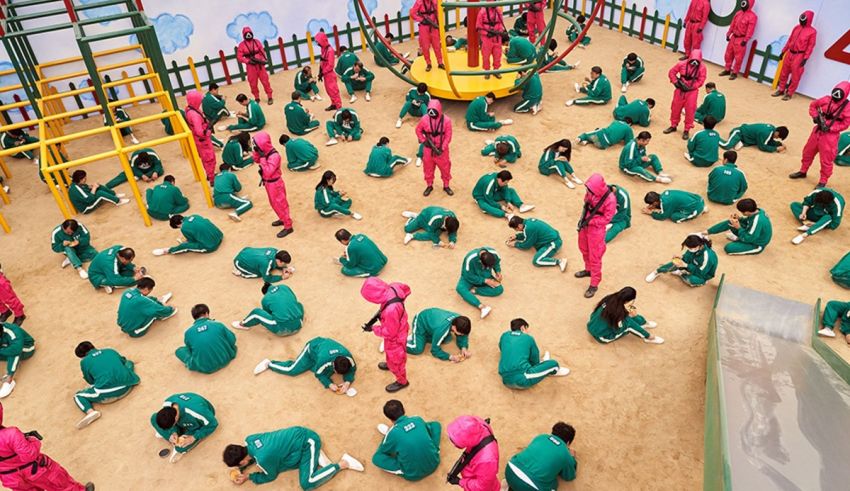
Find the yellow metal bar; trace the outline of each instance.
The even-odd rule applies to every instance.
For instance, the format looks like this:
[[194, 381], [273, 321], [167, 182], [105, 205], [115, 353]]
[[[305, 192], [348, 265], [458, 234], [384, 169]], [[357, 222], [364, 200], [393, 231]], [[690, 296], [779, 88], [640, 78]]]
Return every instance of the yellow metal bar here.
[[665, 19], [665, 23], [662, 36], [662, 43], [661, 45], [662, 49], [666, 48], [668, 34], [669, 32], [670, 21], [671, 22], [670, 14], [667, 14], [666, 18]]
[[359, 29], [359, 30], [361, 45], [362, 52], [366, 53], [367, 51], [367, 45], [364, 32], [362, 28]]
[[0, 111], [6, 111], [23, 107], [27, 106], [31, 106], [29, 100], [24, 100], [24, 101], [13, 103], [7, 104], [0, 106]]
[[[142, 49], [142, 44], [131, 44], [133, 45], [124, 46], [116, 48], [95, 52], [92, 53], [93, 58], [96, 58], [114, 54]], [[82, 56], [76, 56], [42, 63], [37, 66], [40, 69], [77, 62], [82, 62], [83, 60]]]
[[0, 93], [12, 91], [22, 89], [23, 87], [20, 83], [16, 85], [8, 86], [0, 88]]
[[[129, 81], [134, 77], [130, 77], [126, 71], [121, 72], [122, 79], [125, 83], [125, 88], [131, 98], [136, 96], [135, 91], [133, 87], [133, 82]], [[155, 74], [149, 74], [143, 76], [149, 78], [158, 76]], [[138, 103], [133, 103], [134, 106], [138, 105]]]
[[167, 95], [165, 91], [157, 91], [149, 94], [145, 94], [108, 103], [108, 107], [111, 108], [124, 105], [129, 104], [135, 101], [142, 100], [146, 100], [155, 99]]
[[[119, 62], [97, 68], [98, 75], [103, 72], [140, 64], [146, 64], [150, 73], [150, 63], [148, 58], [141, 58], [137, 59]], [[45, 84], [52, 83], [73, 78], [88, 76], [89, 72], [86, 70], [79, 71], [70, 73], [41, 79], [38, 82], [40, 89]]]
[[783, 55], [779, 62], [777, 66], [776, 72], [774, 73], [772, 85], [772, 90], [776, 90], [778, 86], [779, 80], [779, 76], [781, 73], [782, 67], [784, 63], [785, 59], [785, 56]]
[[12, 69], [8, 69], [0, 71], [0, 77], [5, 76], [16, 74], [16, 70], [13, 68]]
[[188, 65], [190, 69], [191, 74], [193, 78], [196, 90], [200, 92], [202, 91], [201, 85], [199, 79], [193, 58], [191, 56], [187, 58]]
[[174, 135], [168, 135], [156, 139], [127, 146], [122, 146], [121, 152], [130, 153], [146, 148], [153, 147], [187, 138], [186, 134], [176, 132]]
[[163, 112], [157, 113], [150, 115], [137, 118], [131, 119], [133, 120], [117, 123], [113, 126], [120, 129], [145, 123], [153, 121], [160, 121], [169, 117], [169, 115], [174, 114], [173, 110], [172, 112]]
[[36, 142], [7, 149], [0, 149], [0, 157], [6, 156], [10, 156], [18, 153], [23, 152], [34, 150], [40, 148], [40, 142]]
[[196, 174], [199, 178], [206, 201], [210, 208], [214, 206], [208, 180], [205, 178], [201, 179], [200, 176], [206, 176], [204, 169], [195, 144], [194, 139], [186, 121], [182, 118], [178, 118], [178, 121], [182, 129], [182, 131], [186, 136], [185, 140], [190, 150], [190, 156], [189, 160]]
[[[74, 167], [78, 167], [95, 161], [117, 157], [119, 153], [117, 150], [108, 150], [110, 151], [103, 152], [74, 160], [49, 166], [42, 166], [42, 170], [53, 172]], [[104, 127], [109, 130], [113, 127]]]
[[112, 127], [111, 135], [117, 151], [121, 165], [126, 176], [138, 208], [146, 226], [149, 227], [152, 225], [150, 217], [147, 211], [136, 181], [133, 174], [129, 159], [123, 146], [123, 139], [118, 128]]
[[[441, 42], [440, 44], [445, 67], [445, 71], [448, 83], [453, 93], [456, 97], [461, 98], [459, 93], [450, 74], [451, 70], [449, 58], [445, 42]], [[441, 1], [437, 1], [437, 15], [439, 35], [441, 40], [445, 40], [444, 12]]]
[[84, 115], [100, 111], [100, 106], [91, 106], [93, 107], [88, 107], [70, 111], [61, 114], [57, 114], [46, 116], [42, 119], [43, 122], [47, 122], [52, 121], [58, 119], [69, 119], [73, 117]]
[[94, 92], [95, 88], [92, 86], [87, 86], [87, 87], [76, 89], [70, 91], [43, 96], [42, 100], [46, 102], [67, 97], [71, 97], [91, 92]]
[[7, 222], [1, 212], [0, 215], [0, 227], [2, 227], [6, 234], [11, 233], [11, 229]]
[[315, 56], [312, 39], [312, 35], [309, 29], [306, 33], [307, 44], [309, 57], [311, 65], [315, 64]]
[[62, 136], [49, 138], [45, 143], [52, 145], [74, 140], [86, 138], [108, 132], [110, 127], [104, 126], [94, 128]]
[[620, 12], [620, 18], [618, 28], [618, 32], [622, 33], [623, 29], [625, 12], [626, 6], [626, 0], [622, 0]]
[[0, 126], [0, 132], [4, 132], [16, 129], [27, 128], [31, 126], [38, 126], [39, 122], [38, 120], [30, 120], [26, 121], [22, 121], [17, 123], [13, 123], [8, 125]]
[[158, 76], [156, 73], [149, 73], [142, 75], [137, 76], [129, 77], [126, 71], [123, 71], [121, 74], [123, 78], [114, 80], [110, 82], [102, 83], [103, 88], [109, 88], [121, 85], [125, 85], [129, 86], [130, 84], [154, 78]]
[[409, 18], [410, 38], [411, 40], [415, 38], [416, 35], [415, 24], [413, 17], [414, 16], [410, 16]]
[[10, 204], [10, 199], [9, 199], [8, 195], [3, 188], [3, 186], [0, 186], [0, 200], [1, 200], [6, 204]]
[[6, 178], [10, 178], [13, 176], [12, 175], [3, 158], [1, 156], [0, 159], [0, 168], [6, 177]]
[[[47, 161], [46, 159], [40, 162], [42, 173], [45, 177], [48, 189], [50, 190], [62, 214], [65, 219], [70, 219], [72, 215], [65, 203], [59, 191], [53, 184], [55, 182], [60, 182], [54, 172], [47, 170]], [[47, 154], [45, 141], [46, 137], [44, 125], [39, 125], [39, 138], [42, 144], [40, 152], [43, 156]]]

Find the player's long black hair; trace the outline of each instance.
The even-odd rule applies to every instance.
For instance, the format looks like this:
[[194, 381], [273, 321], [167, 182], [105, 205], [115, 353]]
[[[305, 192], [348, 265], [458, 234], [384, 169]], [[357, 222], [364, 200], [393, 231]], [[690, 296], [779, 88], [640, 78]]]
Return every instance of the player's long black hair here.
[[322, 187], [324, 187], [333, 190], [333, 186], [330, 181], [337, 179], [335, 173], [329, 170], [324, 172], [320, 181], [315, 188], [317, 190]]
[[[571, 158], [571, 143], [569, 139], [562, 139], [553, 143], [547, 147], [544, 151], [548, 151], [550, 150], [556, 153], [565, 158], [569, 161]], [[566, 150], [562, 152], [557, 151], [559, 147], [564, 147]]]
[[602, 307], [601, 317], [611, 326], [616, 328], [628, 315], [628, 311], [625, 305], [630, 302], [636, 299], [636, 291], [634, 288], [627, 286], [616, 292], [608, 295], [600, 300], [595, 309]]
[[701, 235], [695, 234], [691, 234], [683, 241], [682, 246], [689, 248], [703, 247], [712, 248], [712, 241], [708, 238]]

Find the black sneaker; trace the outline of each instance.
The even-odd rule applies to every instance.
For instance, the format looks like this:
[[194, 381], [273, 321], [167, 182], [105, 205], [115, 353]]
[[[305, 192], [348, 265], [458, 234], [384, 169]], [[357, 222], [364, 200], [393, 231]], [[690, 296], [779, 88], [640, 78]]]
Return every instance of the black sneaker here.
[[725, 70], [725, 69], [718, 74], [720, 76], [727, 76], [731, 74], [732, 73], [728, 70]]
[[822, 189], [826, 187], [826, 183], [819, 183], [816, 185], [816, 189]]
[[432, 69], [432, 65], [428, 64], [425, 69], [426, 72], [430, 72]]
[[282, 224], [284, 223], [280, 220], [275, 220], [277, 221], [272, 222], [271, 226], [275, 227], [284, 225]]
[[444, 64], [440, 63], [442, 64], [438, 64], [438, 68], [442, 70], [445, 70], [446, 69]]
[[798, 171], [793, 173], [788, 176], [791, 179], [802, 179], [807, 177], [807, 174], [804, 172]]
[[738, 75], [737, 73], [733, 73], [729, 76], [729, 80], [731, 81], [737, 79]]
[[590, 286], [589, 286], [585, 292], [584, 295], [585, 298], [591, 298], [594, 296], [598, 289], [598, 287]]
[[669, 134], [674, 132], [678, 129], [677, 128], [672, 126], [663, 130], [662, 134]]
[[274, 103], [274, 102], [273, 98], [269, 97], [267, 101], [268, 106], [269, 105], [273, 105]]
[[501, 79], [502, 77], [503, 76], [499, 73], [496, 73], [492, 75], [497, 79]]
[[0, 315], [0, 322], [6, 322], [6, 321], [12, 314], [11, 310], [6, 312]]
[[688, 140], [689, 138], [689, 133], [688, 131], [684, 131], [682, 135], [682, 139], [684, 140]]
[[294, 228], [286, 228], [277, 233], [277, 237], [279, 238], [283, 238], [290, 234], [294, 232]]
[[381, 370], [387, 371], [389, 370], [388, 365], [386, 362], [381, 362], [378, 364], [378, 368]]
[[423, 196], [428, 196], [432, 193], [433, 189], [433, 186], [427, 186], [425, 190], [423, 192]]
[[577, 278], [583, 278], [591, 276], [591, 273], [587, 270], [580, 270], [582, 271], [578, 271], [573, 275]]
[[332, 103], [331, 105], [325, 108], [324, 111], [329, 112], [327, 111], [332, 111], [336, 110], [336, 108]]
[[447, 195], [452, 196], [454, 195], [454, 191], [449, 187], [443, 187], [444, 191]]
[[409, 383], [402, 384], [398, 382], [394, 382], [386, 386], [385, 390], [390, 393], [393, 393], [401, 390], [409, 386]]
[[85, 491], [95, 491], [95, 485], [91, 482], [87, 482], [85, 485]]
[[26, 315], [23, 315], [19, 316], [15, 316], [12, 323], [18, 326], [22, 326], [22, 324], [26, 318]]
[[259, 104], [261, 100], [259, 99], [261, 98], [255, 98], [255, 100], [254, 98], [255, 102]]

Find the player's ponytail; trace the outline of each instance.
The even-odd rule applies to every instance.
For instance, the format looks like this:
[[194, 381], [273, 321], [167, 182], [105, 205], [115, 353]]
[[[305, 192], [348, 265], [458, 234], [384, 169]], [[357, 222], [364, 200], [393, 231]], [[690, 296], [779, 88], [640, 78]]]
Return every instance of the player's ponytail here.
[[687, 236], [685, 240], [683, 241], [682, 246], [688, 248], [696, 248], [703, 247], [712, 248], [712, 241], [708, 237], [698, 234], [692, 234]]
[[605, 320], [607, 324], [613, 328], [617, 328], [622, 321], [628, 316], [628, 311], [626, 307], [627, 303], [633, 301], [636, 297], [636, 289], [627, 286], [616, 292], [605, 296], [596, 306], [595, 311], [602, 307], [601, 317]]

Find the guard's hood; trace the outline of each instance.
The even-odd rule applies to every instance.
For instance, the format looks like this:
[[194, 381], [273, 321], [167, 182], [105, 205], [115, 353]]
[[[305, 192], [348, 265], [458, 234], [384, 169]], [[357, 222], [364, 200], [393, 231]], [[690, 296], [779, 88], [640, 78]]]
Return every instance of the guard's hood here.
[[321, 31], [316, 34], [315, 35], [315, 39], [317, 44], [324, 49], [328, 47], [329, 46], [329, 42], [327, 36], [324, 32]]
[[848, 99], [848, 95], [850, 95], [850, 81], [843, 81], [838, 83], [831, 92], [831, 95], [834, 101], [840, 103]]
[[258, 148], [261, 150], [264, 155], [268, 155], [273, 149], [273, 147], [270, 136], [266, 131], [261, 131], [254, 134], [253, 139]]
[[600, 200], [607, 190], [607, 185], [602, 175], [598, 173], [593, 173], [585, 182], [585, 186], [587, 190], [585, 197], [585, 201], [595, 205]]
[[247, 39], [246, 38], [249, 33], [253, 39], [254, 36], [253, 35], [253, 32], [251, 28], [247, 26], [245, 26], [244, 28], [243, 26], [242, 33], [243, 39]]
[[442, 106], [439, 100], [435, 99], [431, 99], [428, 105], [428, 111], [429, 117], [435, 110], [436, 114], [431, 117], [437, 118], [442, 115]]
[[407, 298], [411, 293], [410, 287], [405, 284], [397, 282], [389, 284], [378, 278], [374, 277], [370, 277], [365, 280], [361, 288], [361, 294], [364, 299], [375, 304], [383, 304], [397, 296], [403, 299]]
[[814, 24], [813, 23], [814, 12], [810, 10], [806, 10], [808, 11], [804, 11], [801, 17], [805, 17], [806, 21], [806, 22], [805, 26], [810, 27]]
[[457, 418], [447, 426], [447, 431], [450, 441], [458, 448], [470, 449], [478, 444], [484, 438], [493, 433], [490, 425], [481, 418], [476, 416], [464, 415]]
[[702, 62], [702, 54], [700, 49], [693, 49], [688, 59], [689, 62], [693, 60], [697, 60], [701, 62]]
[[199, 91], [195, 90], [190, 90], [187, 94], [186, 98], [188, 106], [196, 110], [200, 110], [203, 96]]

